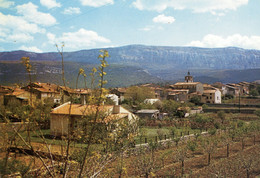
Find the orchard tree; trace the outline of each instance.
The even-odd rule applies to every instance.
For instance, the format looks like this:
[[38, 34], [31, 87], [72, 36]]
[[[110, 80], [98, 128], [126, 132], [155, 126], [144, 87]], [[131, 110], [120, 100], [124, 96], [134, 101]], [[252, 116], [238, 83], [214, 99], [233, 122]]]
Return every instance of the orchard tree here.
[[155, 95], [154, 91], [149, 88], [146, 87], [132, 86], [128, 88], [127, 89], [125, 95], [125, 99], [131, 101], [133, 105], [137, 105], [142, 102], [146, 99], [150, 99], [155, 97]]
[[184, 163], [185, 159], [187, 156], [187, 149], [185, 148], [179, 148], [178, 150], [177, 148], [176, 159], [177, 160], [181, 162], [181, 174], [184, 175]]
[[222, 109], [222, 111], [218, 111], [217, 114], [218, 118], [220, 118], [222, 123], [223, 124], [225, 120], [225, 116], [226, 118], [225, 113]]
[[205, 138], [202, 140], [202, 144], [205, 152], [208, 154], [207, 165], [210, 165], [212, 155], [216, 149], [217, 147], [217, 141], [215, 136], [215, 138], [213, 137], [209, 138]]
[[162, 104], [162, 111], [169, 114], [169, 116], [174, 116], [176, 114], [177, 110], [180, 106], [180, 103], [177, 102], [173, 100], [164, 100]]

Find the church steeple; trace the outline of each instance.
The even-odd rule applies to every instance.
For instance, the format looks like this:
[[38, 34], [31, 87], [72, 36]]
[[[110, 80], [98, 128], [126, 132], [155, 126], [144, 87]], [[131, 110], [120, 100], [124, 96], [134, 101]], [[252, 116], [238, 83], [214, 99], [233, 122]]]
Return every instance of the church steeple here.
[[185, 82], [189, 83], [193, 82], [193, 76], [191, 76], [189, 70], [187, 76], [185, 76]]

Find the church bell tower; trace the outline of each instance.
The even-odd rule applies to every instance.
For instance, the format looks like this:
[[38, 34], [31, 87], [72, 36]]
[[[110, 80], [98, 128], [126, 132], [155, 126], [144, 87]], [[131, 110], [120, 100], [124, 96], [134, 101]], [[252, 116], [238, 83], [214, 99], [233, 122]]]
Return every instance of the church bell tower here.
[[188, 70], [188, 74], [189, 75], [185, 76], [185, 82], [189, 83], [193, 82], [193, 76], [191, 76], [189, 71]]

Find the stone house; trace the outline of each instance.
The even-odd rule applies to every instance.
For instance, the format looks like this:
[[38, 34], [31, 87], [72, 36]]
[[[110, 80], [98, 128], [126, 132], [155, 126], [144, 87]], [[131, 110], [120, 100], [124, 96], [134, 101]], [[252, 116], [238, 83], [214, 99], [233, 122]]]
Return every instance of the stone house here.
[[202, 94], [203, 92], [203, 87], [202, 83], [198, 82], [179, 82], [175, 83], [176, 84], [169, 86], [173, 89], [178, 90], [189, 90], [188, 94], [189, 93], [191, 93], [196, 92]]
[[15, 89], [10, 93], [5, 94], [4, 97], [4, 105], [6, 105], [10, 102], [13, 101], [18, 102], [22, 105], [27, 104], [29, 104], [29, 101], [31, 97], [33, 102], [34, 100], [35, 102], [36, 96], [37, 95], [32, 94], [29, 92], [23, 89], [17, 88]]
[[239, 87], [235, 84], [226, 84], [226, 94], [228, 94], [234, 96], [239, 96], [240, 92], [240, 87]]
[[187, 76], [185, 76], [185, 82], [178, 82], [173, 85], [170, 85], [170, 88], [175, 90], [179, 90], [178, 92], [182, 90], [188, 90], [188, 93], [192, 93], [197, 92], [195, 93], [202, 94], [203, 92], [203, 84], [199, 82], [194, 82], [193, 80], [193, 76], [190, 75], [190, 73], [189, 71]]
[[46, 83], [35, 82], [28, 85], [29, 86], [24, 87], [25, 90], [34, 94], [35, 95], [37, 100], [40, 100], [44, 102], [45, 99], [49, 99], [53, 101], [55, 103], [60, 103], [61, 101], [60, 89], [58, 85], [54, 84]]
[[204, 88], [203, 89], [203, 84], [199, 82], [195, 82], [194, 83], [193, 78], [190, 74], [190, 72], [189, 71], [187, 76], [185, 76], [185, 81], [183, 82], [178, 82], [173, 85], [170, 85], [171, 92], [168, 92], [167, 100], [168, 99], [173, 99], [177, 101], [184, 102], [188, 101], [191, 97], [191, 95], [196, 94], [194, 95], [199, 95], [203, 94]]
[[135, 114], [139, 116], [141, 118], [156, 119], [160, 119], [160, 114], [159, 110], [155, 109], [142, 109], [135, 112]]
[[204, 93], [200, 96], [202, 96], [201, 98], [201, 102], [204, 103], [216, 103], [220, 104], [221, 102], [221, 92], [217, 89], [212, 89], [210, 90], [204, 90]]
[[119, 103], [122, 103], [124, 101], [126, 92], [127, 89], [125, 88], [115, 88], [111, 90], [110, 93], [113, 94], [117, 95], [119, 99]]
[[[76, 128], [81, 127], [81, 122], [83, 118], [95, 113], [98, 106], [92, 105], [70, 104], [70, 102], [68, 102], [56, 108], [55, 107], [51, 113], [50, 127], [51, 133], [51, 134], [57, 136], [67, 135], [69, 131], [69, 130], [73, 132]], [[98, 120], [98, 122], [102, 124], [106, 124], [113, 120], [114, 121], [118, 121], [122, 119], [126, 119], [132, 128], [132, 130], [136, 130], [138, 126], [137, 123], [138, 118], [133, 114], [121, 106], [119, 105], [101, 105], [103, 106], [99, 106], [100, 113], [103, 113], [104, 117], [102, 120]]]

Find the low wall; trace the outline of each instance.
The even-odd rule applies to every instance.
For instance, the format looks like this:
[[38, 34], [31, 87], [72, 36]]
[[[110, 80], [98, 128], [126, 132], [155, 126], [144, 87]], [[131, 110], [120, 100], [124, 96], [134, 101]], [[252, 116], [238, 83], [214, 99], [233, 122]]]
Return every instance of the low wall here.
[[[208, 105], [210, 107], [228, 107], [226, 108], [233, 107], [239, 107], [239, 104], [232, 104], [226, 103], [218, 104], [214, 104], [206, 103], [206, 105]], [[252, 104], [240, 104], [240, 108], [260, 108], [260, 105], [258, 104], [254, 105]]]
[[203, 109], [204, 112], [212, 112], [217, 113], [219, 111], [223, 111], [227, 113], [237, 113], [250, 114], [254, 114], [255, 110], [256, 109], [240, 109], [240, 112], [239, 109], [228, 109], [230, 108], [224, 109], [223, 108], [219, 109], [207, 108], [208, 109]]

